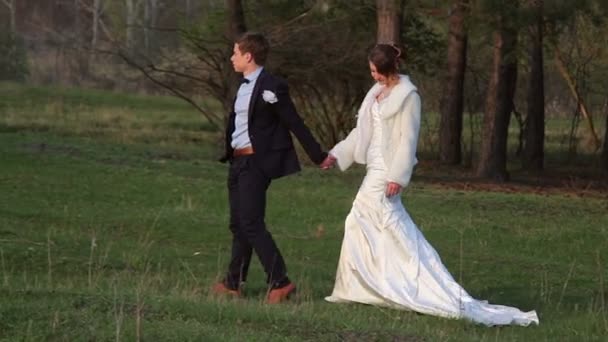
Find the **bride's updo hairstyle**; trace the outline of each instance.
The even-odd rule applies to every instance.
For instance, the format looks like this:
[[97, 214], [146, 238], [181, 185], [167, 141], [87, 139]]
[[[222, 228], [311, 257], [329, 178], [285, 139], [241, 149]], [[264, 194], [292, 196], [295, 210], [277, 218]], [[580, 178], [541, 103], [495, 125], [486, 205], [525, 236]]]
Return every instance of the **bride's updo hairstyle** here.
[[378, 73], [384, 76], [396, 75], [398, 72], [399, 60], [402, 56], [401, 50], [396, 45], [392, 44], [377, 44], [370, 52], [368, 56], [368, 60], [376, 67]]

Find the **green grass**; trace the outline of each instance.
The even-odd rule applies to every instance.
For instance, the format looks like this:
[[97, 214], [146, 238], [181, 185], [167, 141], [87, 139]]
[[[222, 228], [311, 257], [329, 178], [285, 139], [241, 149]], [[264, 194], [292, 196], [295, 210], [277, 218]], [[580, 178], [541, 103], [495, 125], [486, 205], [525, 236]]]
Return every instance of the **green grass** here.
[[[54, 89], [43, 87], [24, 87], [9, 83], [0, 83], [0, 112], [2, 116], [0, 123], [0, 131], [14, 131], [23, 130], [44, 132], [49, 131], [65, 136], [76, 136], [125, 143], [182, 144], [199, 144], [207, 142], [206, 138], [212, 135], [213, 128], [204, 120], [202, 115], [195, 112], [189, 104], [174, 98], [163, 96], [138, 96], [92, 90], [84, 90], [60, 88]], [[216, 103], [211, 102], [206, 105], [220, 111]]]
[[[246, 341], [603, 341], [608, 334], [608, 203], [605, 198], [448, 190], [424, 181], [418, 174], [403, 198], [407, 209], [453, 274], [472, 295], [496, 303], [538, 310], [541, 326], [488, 328], [465, 322], [361, 305], [335, 305], [322, 301], [331, 292], [342, 235], [343, 223], [364, 171], [360, 168], [343, 174], [306, 168], [301, 174], [276, 181], [270, 188], [267, 217], [268, 225], [286, 258], [291, 276], [299, 285], [299, 295], [290, 303], [273, 307], [262, 304], [265, 291], [261, 267], [255, 260], [244, 300], [219, 300], [209, 295], [208, 288], [225, 268], [229, 252], [228, 212], [225, 187], [227, 167], [213, 160], [218, 150], [199, 116], [188, 107], [171, 98], [153, 98], [64, 89], [30, 88], [4, 85], [0, 101], [0, 341], [56, 340]], [[102, 113], [119, 118], [104, 127], [92, 129]], [[64, 107], [53, 109], [63, 95]], [[70, 120], [56, 122], [61, 115], [70, 116]]]

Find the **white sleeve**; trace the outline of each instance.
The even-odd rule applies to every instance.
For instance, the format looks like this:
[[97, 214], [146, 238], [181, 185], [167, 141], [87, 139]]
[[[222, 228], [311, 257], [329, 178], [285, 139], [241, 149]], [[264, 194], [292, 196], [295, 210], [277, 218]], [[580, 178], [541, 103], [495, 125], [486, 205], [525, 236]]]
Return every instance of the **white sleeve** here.
[[341, 171], [345, 171], [347, 169], [353, 164], [354, 160], [354, 152], [356, 144], [358, 137], [358, 129], [359, 128], [355, 127], [344, 140], [335, 145], [333, 149], [329, 153], [337, 159], [337, 164]]
[[403, 111], [396, 115], [404, 115], [401, 119], [400, 134], [398, 139], [393, 142], [398, 144], [388, 173], [388, 181], [397, 183], [404, 187], [409, 184], [414, 168], [417, 162], [416, 153], [420, 125], [421, 107], [421, 101], [418, 93], [412, 91], [405, 101]]

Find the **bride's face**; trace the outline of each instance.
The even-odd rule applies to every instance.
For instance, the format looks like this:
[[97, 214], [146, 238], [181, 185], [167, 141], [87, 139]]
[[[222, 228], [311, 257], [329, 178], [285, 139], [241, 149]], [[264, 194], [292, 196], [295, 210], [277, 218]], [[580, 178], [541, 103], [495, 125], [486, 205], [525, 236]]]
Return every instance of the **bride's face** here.
[[388, 77], [379, 73], [377, 70], [376, 66], [371, 62], [369, 62], [369, 66], [371, 74], [371, 77], [377, 82], [381, 84], [386, 85], [387, 81], [388, 81]]

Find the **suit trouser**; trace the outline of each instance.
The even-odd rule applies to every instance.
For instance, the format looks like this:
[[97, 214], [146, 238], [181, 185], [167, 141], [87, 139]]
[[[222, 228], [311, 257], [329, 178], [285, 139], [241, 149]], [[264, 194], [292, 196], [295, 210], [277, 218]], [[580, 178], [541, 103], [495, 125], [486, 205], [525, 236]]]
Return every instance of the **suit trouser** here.
[[270, 287], [280, 287], [288, 282], [285, 263], [281, 254], [265, 224], [266, 192], [271, 181], [253, 162], [253, 155], [246, 156], [236, 157], [231, 161], [228, 179], [228, 189], [230, 209], [230, 229], [233, 235], [231, 259], [227, 276], [225, 282], [228, 287], [235, 289], [239, 287], [240, 283], [246, 280], [253, 250], [255, 251], [263, 266]]

